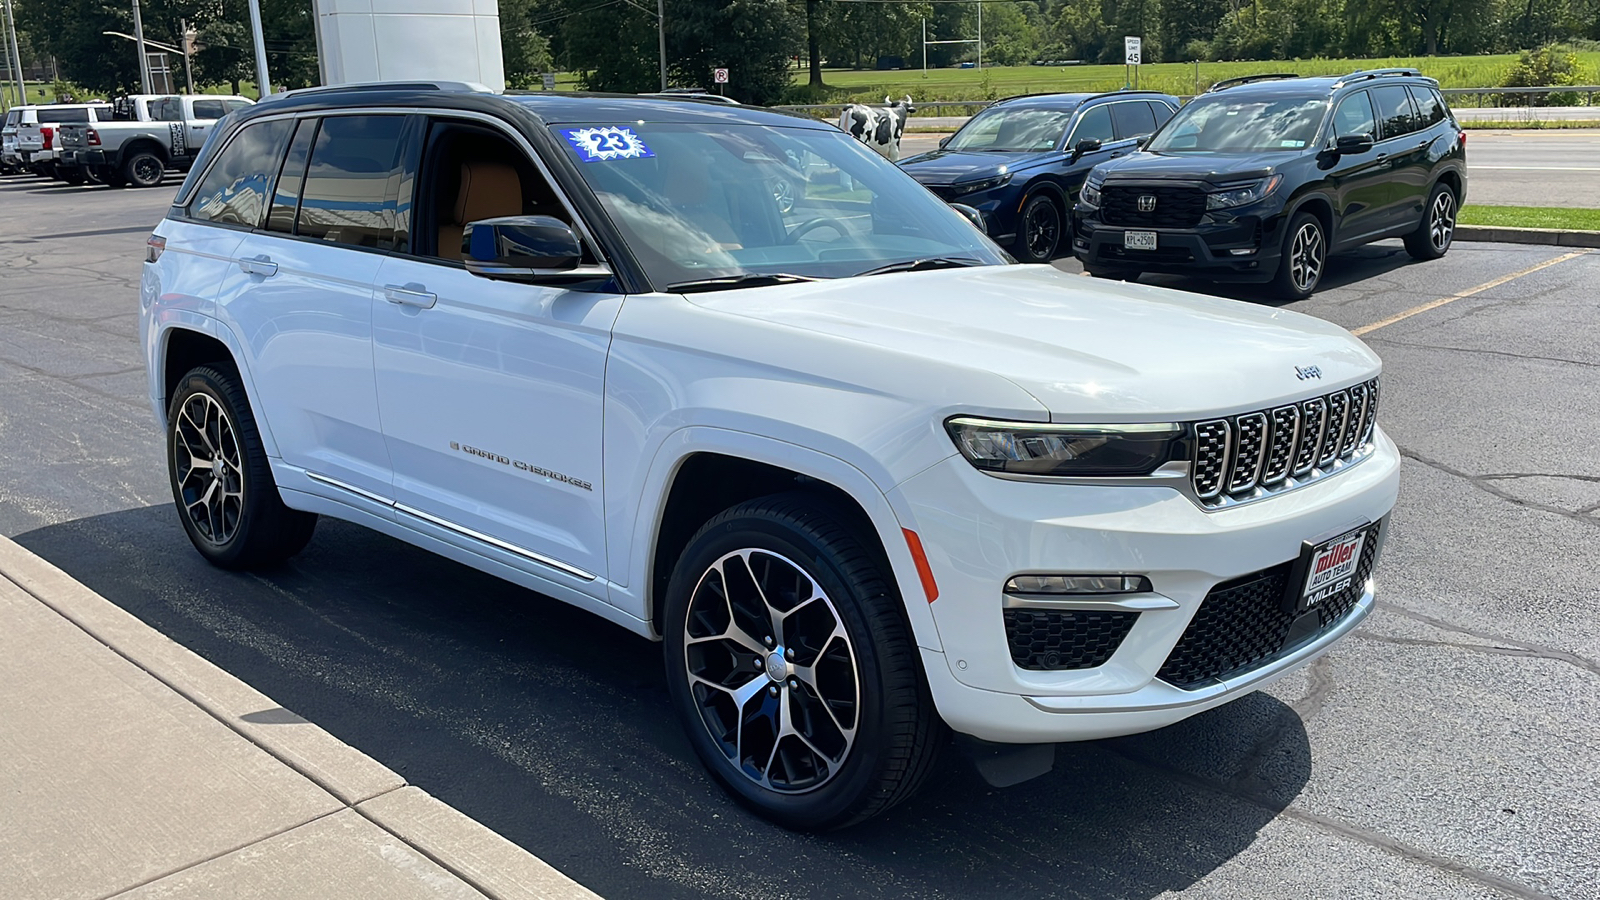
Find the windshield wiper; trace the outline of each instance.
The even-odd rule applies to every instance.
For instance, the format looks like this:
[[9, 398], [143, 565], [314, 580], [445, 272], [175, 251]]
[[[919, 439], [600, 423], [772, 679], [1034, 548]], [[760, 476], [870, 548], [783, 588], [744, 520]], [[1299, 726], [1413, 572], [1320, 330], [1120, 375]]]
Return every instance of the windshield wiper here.
[[781, 273], [745, 273], [741, 274], [672, 284], [665, 289], [669, 292], [683, 293], [706, 292], [727, 289], [765, 286], [822, 280], [820, 278]]
[[856, 277], [863, 277], [889, 273], [917, 271], [956, 267], [966, 267], [983, 265], [982, 261], [974, 258], [960, 257], [929, 257], [888, 264], [859, 273]]

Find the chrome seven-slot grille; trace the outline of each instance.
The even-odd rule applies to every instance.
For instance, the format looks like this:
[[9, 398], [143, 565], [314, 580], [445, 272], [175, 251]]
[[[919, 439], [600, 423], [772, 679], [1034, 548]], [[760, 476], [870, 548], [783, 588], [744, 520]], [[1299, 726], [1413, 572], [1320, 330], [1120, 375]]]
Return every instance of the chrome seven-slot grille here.
[[1286, 489], [1333, 470], [1364, 452], [1371, 442], [1379, 396], [1379, 380], [1375, 378], [1352, 387], [1285, 406], [1196, 423], [1191, 478], [1197, 497], [1209, 506]]

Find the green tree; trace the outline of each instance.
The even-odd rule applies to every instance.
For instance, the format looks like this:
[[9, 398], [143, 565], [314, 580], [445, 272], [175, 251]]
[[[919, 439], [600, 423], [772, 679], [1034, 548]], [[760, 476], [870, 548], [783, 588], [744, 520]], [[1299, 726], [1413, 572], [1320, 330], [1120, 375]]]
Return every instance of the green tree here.
[[504, 72], [507, 87], [529, 89], [541, 86], [541, 75], [554, 69], [549, 38], [534, 26], [534, 19], [545, 11], [537, 0], [499, 0], [499, 21]]

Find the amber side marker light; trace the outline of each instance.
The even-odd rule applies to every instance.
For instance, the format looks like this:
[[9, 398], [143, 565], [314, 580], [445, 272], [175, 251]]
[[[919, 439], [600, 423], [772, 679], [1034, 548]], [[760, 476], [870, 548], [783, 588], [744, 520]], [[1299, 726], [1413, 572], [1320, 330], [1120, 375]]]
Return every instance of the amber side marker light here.
[[927, 598], [930, 604], [938, 598], [939, 591], [919, 537], [916, 533], [908, 529], [902, 529], [905, 538]]

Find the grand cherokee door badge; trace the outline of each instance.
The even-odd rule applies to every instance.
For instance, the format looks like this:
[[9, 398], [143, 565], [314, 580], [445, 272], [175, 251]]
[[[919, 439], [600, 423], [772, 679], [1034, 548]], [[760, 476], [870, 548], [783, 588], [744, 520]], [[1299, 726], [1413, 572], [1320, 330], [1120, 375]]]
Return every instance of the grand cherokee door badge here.
[[453, 450], [511, 467], [535, 476], [546, 478], [588, 491], [592, 491], [592, 484], [560, 473], [471, 446], [452, 441], [449, 446]]

